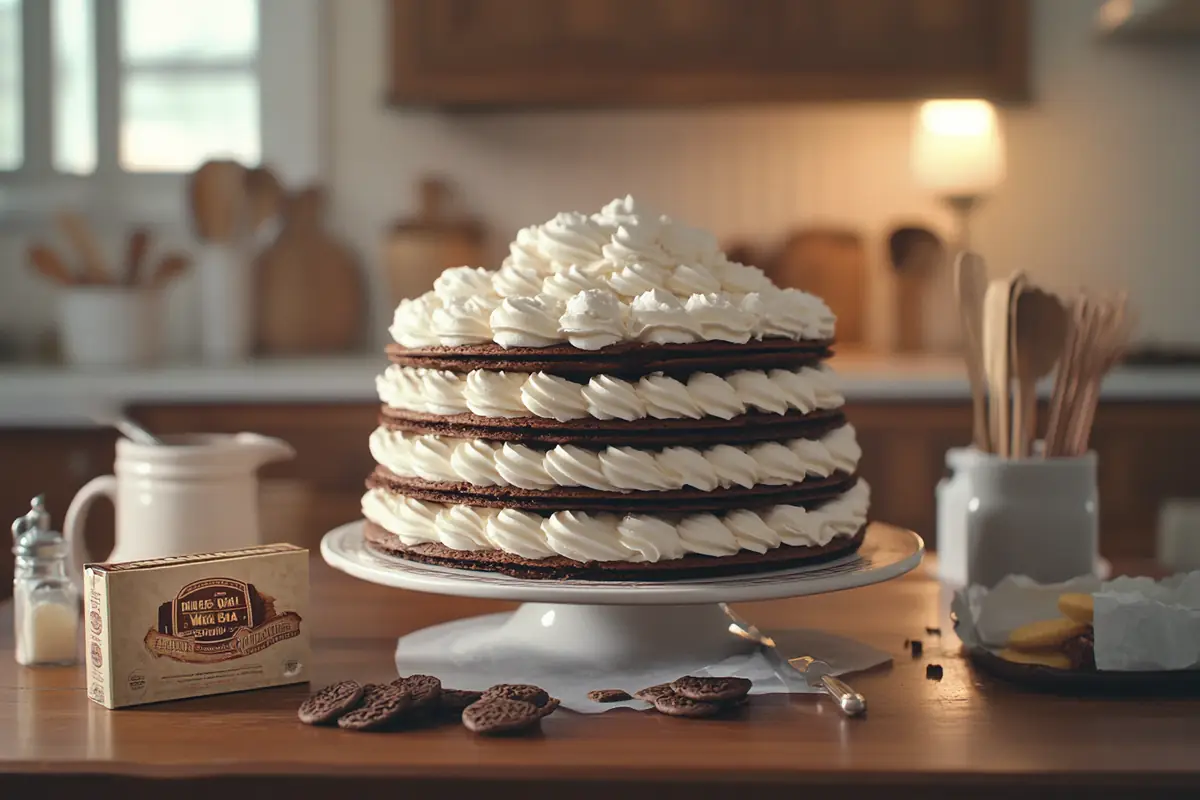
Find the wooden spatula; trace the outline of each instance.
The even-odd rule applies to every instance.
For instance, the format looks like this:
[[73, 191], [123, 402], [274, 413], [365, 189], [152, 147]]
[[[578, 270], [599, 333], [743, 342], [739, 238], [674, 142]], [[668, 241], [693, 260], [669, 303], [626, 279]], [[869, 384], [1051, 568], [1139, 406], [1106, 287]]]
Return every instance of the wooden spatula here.
[[145, 228], [137, 228], [130, 232], [127, 242], [127, 248], [124, 281], [127, 285], [136, 285], [141, 282], [145, 259], [149, 250], [150, 240], [150, 233]]
[[1012, 451], [1015, 457], [1022, 458], [1029, 456], [1031, 444], [1036, 434], [1037, 401], [1036, 396], [1036, 382], [1050, 374], [1061, 357], [1067, 330], [1067, 317], [1063, 306], [1058, 297], [1026, 284], [1017, 288], [1013, 300], [1016, 310], [1013, 321], [1014, 365], [1017, 384], [1017, 400], [1014, 407]]
[[1010, 277], [993, 280], [989, 283], [984, 302], [983, 337], [983, 359], [989, 394], [989, 412], [990, 436], [995, 452], [1003, 458], [1011, 457], [1011, 435], [1012, 317], [1012, 295], [1014, 288], [1025, 280], [1022, 274], [1018, 273]]
[[983, 362], [983, 310], [984, 298], [988, 287], [986, 266], [981, 256], [965, 251], [959, 254], [954, 263], [955, 288], [963, 332], [963, 351], [972, 395], [973, 415], [973, 442], [975, 447], [985, 452], [991, 452], [992, 446], [987, 419], [985, 377]]
[[186, 272], [190, 265], [190, 261], [186, 255], [176, 254], [165, 255], [159, 262], [150, 277], [149, 285], [155, 289], [161, 289]]
[[68, 266], [54, 250], [47, 246], [40, 244], [34, 244], [29, 247], [28, 258], [31, 266], [36, 273], [59, 285], [68, 286], [75, 284], [76, 280]]
[[108, 283], [113, 281], [113, 275], [107, 266], [100, 247], [91, 228], [81, 215], [71, 212], [62, 212], [57, 217], [58, 225], [80, 257], [84, 281], [88, 283]]

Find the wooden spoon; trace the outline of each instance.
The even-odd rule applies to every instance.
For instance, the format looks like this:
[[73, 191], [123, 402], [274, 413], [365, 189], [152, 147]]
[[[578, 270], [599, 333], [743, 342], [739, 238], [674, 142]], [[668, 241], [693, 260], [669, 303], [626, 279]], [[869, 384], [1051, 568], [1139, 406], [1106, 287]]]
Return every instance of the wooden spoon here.
[[1078, 373], [1080, 330], [1080, 306], [1085, 298], [1077, 297], [1067, 301], [1064, 307], [1064, 316], [1066, 323], [1064, 343], [1056, 375], [1050, 403], [1050, 410], [1046, 428], [1044, 457], [1055, 457], [1063, 455], [1070, 400]]
[[997, 454], [1003, 457], [1007, 457], [1010, 407], [1009, 385], [1010, 379], [1009, 350], [1009, 307], [1011, 288], [1011, 278], [1001, 278], [990, 282], [986, 291], [983, 307], [982, 346], [983, 364], [988, 387], [990, 439]]
[[54, 250], [47, 246], [40, 244], [32, 244], [28, 250], [29, 261], [35, 272], [57, 284], [65, 286], [70, 286], [76, 284], [76, 280], [68, 266]]
[[1012, 451], [1016, 458], [1027, 458], [1036, 432], [1037, 401], [1036, 394], [1037, 381], [1050, 374], [1061, 358], [1067, 329], [1067, 317], [1063, 306], [1057, 297], [1030, 285], [1021, 285], [1013, 298], [1016, 310], [1013, 322], [1014, 362], [1017, 385], [1017, 399], [1014, 410]]
[[190, 265], [190, 258], [181, 254], [176, 253], [164, 256], [160, 261], [151, 275], [149, 283], [150, 287], [156, 289], [161, 289], [186, 272]]
[[230, 242], [243, 232], [246, 213], [245, 168], [236, 162], [225, 160], [215, 160], [203, 163], [190, 177], [188, 191], [195, 230], [198, 237], [208, 241], [223, 243]]
[[130, 233], [127, 242], [127, 250], [124, 280], [125, 284], [132, 286], [140, 283], [142, 276], [142, 271], [150, 243], [150, 235], [148, 231], [142, 228], [137, 228]]
[[1025, 279], [1023, 273], [1018, 272], [1009, 277], [991, 281], [985, 294], [983, 328], [983, 358], [989, 393], [990, 437], [995, 452], [1005, 458], [1011, 457], [1011, 401], [1013, 292]]
[[957, 256], [954, 266], [955, 289], [964, 336], [963, 348], [971, 391], [973, 410], [973, 442], [975, 447], [985, 452], [993, 451], [988, 427], [983, 352], [983, 312], [984, 298], [988, 288], [986, 266], [982, 258], [975, 253], [964, 251]]
[[268, 168], [260, 166], [246, 171], [245, 178], [246, 198], [250, 229], [255, 231], [264, 223], [280, 213], [284, 197], [284, 190], [277, 176]]
[[113, 279], [113, 275], [106, 265], [100, 246], [87, 222], [81, 215], [70, 212], [63, 212], [57, 215], [58, 225], [80, 257], [82, 266], [82, 275], [86, 283], [110, 283]]

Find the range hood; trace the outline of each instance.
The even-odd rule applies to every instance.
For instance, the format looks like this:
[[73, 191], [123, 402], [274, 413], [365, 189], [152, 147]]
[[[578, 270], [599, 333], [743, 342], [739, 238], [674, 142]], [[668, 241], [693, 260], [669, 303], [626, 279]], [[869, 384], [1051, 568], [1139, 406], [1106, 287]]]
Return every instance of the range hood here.
[[1096, 21], [1100, 32], [1104, 35], [1122, 39], [1200, 39], [1200, 3], [1196, 0], [1107, 0], [1098, 11]]

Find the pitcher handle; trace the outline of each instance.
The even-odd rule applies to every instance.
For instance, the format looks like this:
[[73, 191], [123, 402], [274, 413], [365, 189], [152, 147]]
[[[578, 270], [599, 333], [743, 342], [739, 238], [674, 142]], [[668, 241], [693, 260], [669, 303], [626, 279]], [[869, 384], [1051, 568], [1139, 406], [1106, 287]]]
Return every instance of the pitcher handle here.
[[94, 478], [83, 486], [71, 501], [64, 520], [63, 531], [70, 553], [73, 580], [82, 590], [83, 572], [83, 564], [87, 561], [84, 530], [88, 511], [92, 503], [101, 496], [107, 496], [116, 504], [117, 478], [113, 475], [105, 475]]

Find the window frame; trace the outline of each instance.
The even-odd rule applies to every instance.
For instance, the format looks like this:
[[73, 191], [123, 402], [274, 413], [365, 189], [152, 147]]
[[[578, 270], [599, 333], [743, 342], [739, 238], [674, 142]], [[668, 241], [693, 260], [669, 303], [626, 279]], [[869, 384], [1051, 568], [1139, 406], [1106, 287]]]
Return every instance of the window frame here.
[[[93, 0], [96, 35], [96, 109], [97, 165], [94, 173], [82, 177], [54, 171], [52, 161], [54, 132], [51, 3], [40, 0], [25, 0], [21, 3], [23, 146], [21, 167], [13, 171], [0, 170], [0, 226], [36, 224], [66, 207], [79, 211], [100, 224], [148, 223], [177, 224], [186, 218], [184, 173], [125, 171], [119, 164], [121, 67], [119, 51], [119, 0]], [[325, 30], [326, 0], [259, 0], [259, 52], [256, 60], [260, 89], [260, 131], [263, 163], [271, 166], [286, 184], [320, 182], [325, 170], [322, 112], [325, 101]]]

